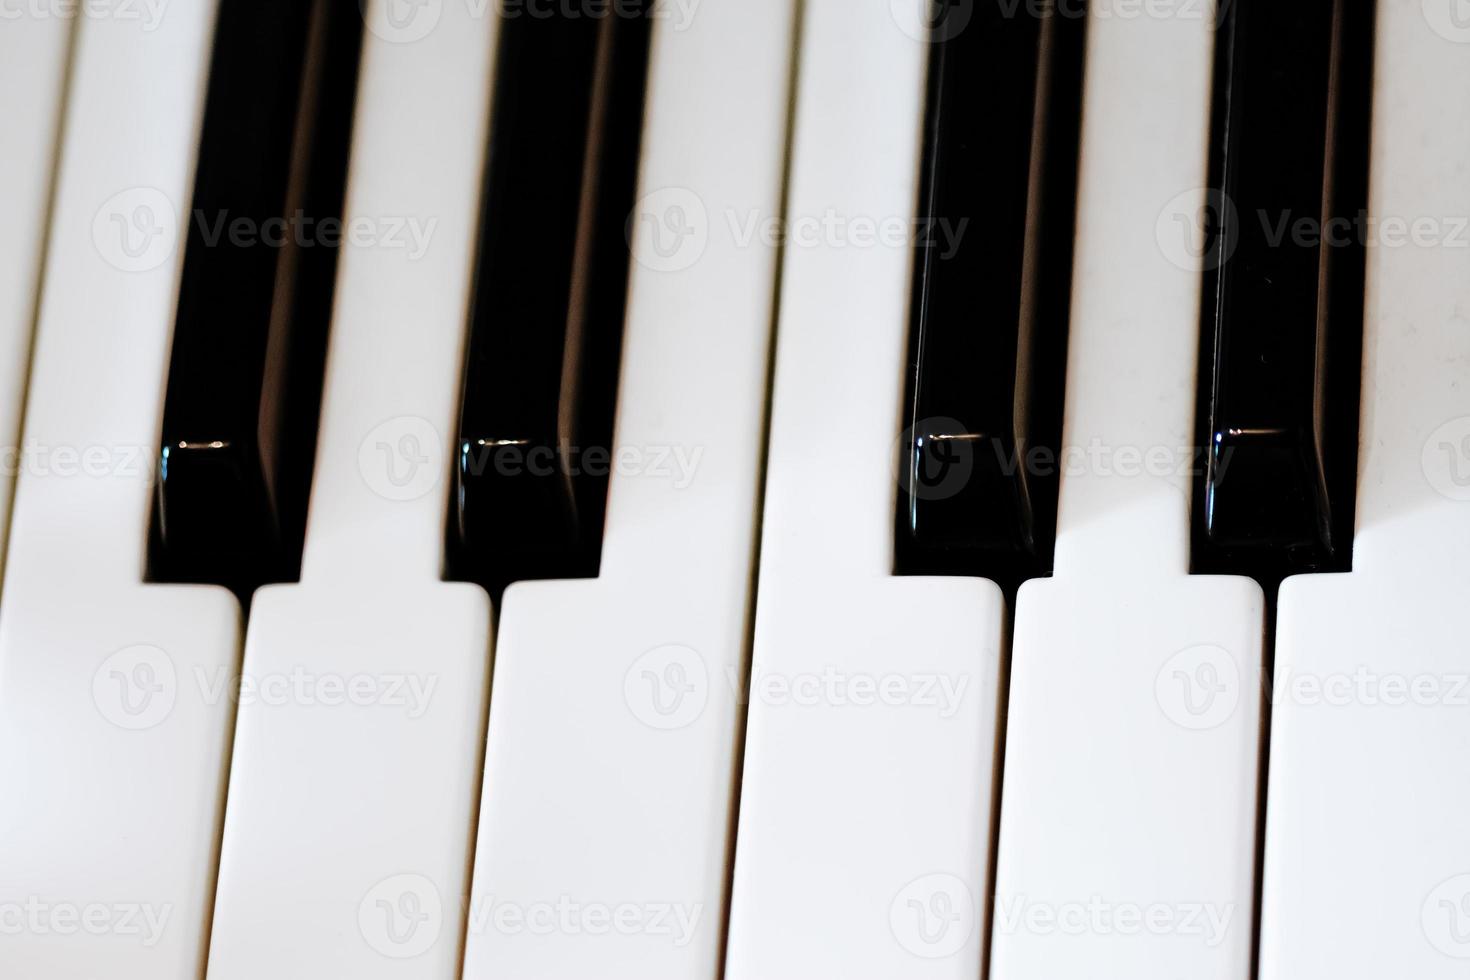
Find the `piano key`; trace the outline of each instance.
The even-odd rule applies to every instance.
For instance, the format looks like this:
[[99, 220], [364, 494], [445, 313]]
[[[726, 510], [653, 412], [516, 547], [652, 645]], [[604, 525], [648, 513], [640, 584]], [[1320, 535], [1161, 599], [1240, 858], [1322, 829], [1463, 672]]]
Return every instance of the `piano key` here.
[[[322, 424], [300, 583], [266, 586], [255, 596], [247, 636], [209, 962], [211, 979], [346, 976], [362, 980], [457, 977], [462, 949], [461, 901], [468, 887], [488, 688], [491, 608], [479, 586], [440, 580], [448, 507], [449, 443], [468, 315], [475, 207], [483, 170], [495, 24], [466, 5], [444, 4], [437, 22], [409, 44], [385, 0], [370, 5], [345, 213], [364, 232], [343, 246], [329, 351]], [[417, 250], [365, 231], [390, 215], [417, 229]]]
[[474, 310], [460, 419], [451, 547], [452, 574], [498, 587], [517, 579], [596, 575], [609, 480], [596, 459], [610, 444], [627, 286], [628, 253], [624, 227], [634, 201], [649, 41], [653, 23], [643, 2], [621, 6], [616, 16], [505, 17], [502, 28]]
[[1287, 5], [1238, 1], [1226, 11], [1218, 42], [1217, 118], [1211, 164], [1226, 201], [1206, 271], [1201, 414], [1210, 456], [1195, 493], [1205, 501], [1196, 511], [1196, 569], [1276, 577], [1292, 571], [1345, 569], [1350, 563], [1357, 436], [1364, 254], [1357, 218], [1366, 205], [1373, 4], [1314, 0]]
[[1200, 276], [1170, 260], [1171, 202], [1193, 215], [1204, 206], [1212, 24], [1198, 17], [1119, 17], [1120, 5], [1094, 4], [1089, 27], [1077, 248], [1055, 578], [1027, 581], [1018, 593], [1015, 617], [990, 971], [993, 980], [1058, 980], [1104, 976], [1151, 980], [1247, 980], [1251, 967], [1262, 647], [1264, 605], [1261, 589], [1250, 579], [1188, 575], [1189, 497], [1197, 334], [1179, 328], [1199, 311]]
[[1370, 238], [1357, 534], [1352, 573], [1287, 578], [1280, 593], [1264, 870], [1260, 976], [1266, 980], [1408, 976], [1430, 980], [1463, 976], [1470, 953], [1470, 841], [1463, 831], [1470, 786], [1465, 747], [1470, 740], [1463, 630], [1458, 613], [1470, 588], [1467, 566], [1470, 399], [1464, 380], [1470, 342], [1464, 315], [1470, 294], [1464, 274], [1464, 215], [1470, 215], [1470, 188], [1462, 176], [1470, 139], [1462, 122], [1470, 108], [1470, 53], [1444, 19], [1427, 19], [1418, 3], [1383, 2], [1378, 10], [1372, 144]]
[[1054, 533], [1070, 284], [1085, 18], [1009, 16], [998, 6], [983, 5], [962, 32], [936, 42], [931, 59], [912, 325], [905, 470], [900, 492], [896, 556], [899, 573], [975, 573], [1015, 584], [1023, 576], [1049, 571]]
[[228, 584], [247, 597], [262, 582], [294, 579], [298, 573], [335, 271], [344, 180], [363, 23], [356, 6], [332, 0], [225, 1], [220, 7], [164, 410], [151, 562], [154, 579]]
[[[836, 236], [819, 246], [792, 236], [784, 257], [746, 745], [725, 975], [732, 980], [809, 976], [979, 978], [982, 966], [1004, 609], [999, 587], [977, 578], [894, 578], [895, 430], [902, 413], [911, 250], [906, 241]], [[793, 232], [831, 215], [864, 236], [856, 219], [911, 221], [916, 209], [927, 43], [902, 31], [887, 6], [815, 0], [805, 4], [787, 214]]]
[[[623, 462], [612, 476], [603, 562], [597, 579], [512, 584], [502, 602], [464, 975], [467, 980], [585, 977], [686, 980], [719, 977], [742, 707], [735, 682], [745, 657], [763, 442], [769, 344], [778, 252], [773, 242], [743, 240], [731, 218], [765, 220], [780, 214], [795, 11], [786, 0], [707, 0], [687, 28], [655, 34], [639, 202], [632, 216], [634, 264], [615, 448]], [[541, 919], [565, 897], [569, 918]], [[690, 237], [669, 234], [680, 208]]]
[[17, 482], [0, 632], [0, 901], [25, 916], [18, 933], [11, 914], [0, 950], [0, 974], [28, 977], [106, 976], [120, 980], [185, 980], [197, 977], [204, 956], [233, 706], [224, 689], [237, 663], [241, 614], [236, 600], [223, 589], [143, 584], [152, 474], [183, 225], [208, 60], [214, 5], [201, 3], [174, 8], [149, 31], [133, 19], [79, 17], [25, 424], [25, 443], [32, 454]]
[[[73, 23], [63, 18], [19, 18], [8, 24], [0, 39], [0, 118], [7, 122], [0, 130], [0, 159], [6, 160], [6, 179], [0, 183], [0, 212], [10, 217], [0, 227], [0, 443], [7, 447], [0, 475], [0, 515], [9, 516], [16, 477], [25, 463], [21, 441], [22, 416], [46, 242], [46, 226], [50, 208]], [[0, 568], [2, 568], [8, 520], [0, 522]]]

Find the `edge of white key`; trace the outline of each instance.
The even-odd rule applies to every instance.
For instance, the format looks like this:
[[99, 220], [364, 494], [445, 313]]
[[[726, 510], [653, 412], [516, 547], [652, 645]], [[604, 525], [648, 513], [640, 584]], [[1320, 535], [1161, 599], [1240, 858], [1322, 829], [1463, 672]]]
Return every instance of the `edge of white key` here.
[[0, 118], [7, 121], [0, 133], [0, 159], [7, 160], [6, 179], [0, 186], [0, 212], [10, 216], [0, 227], [0, 440], [11, 447], [0, 483], [0, 557], [4, 554], [15, 480], [26, 459], [20, 433], [47, 238], [47, 225], [57, 167], [68, 61], [74, 21], [63, 17], [21, 16], [8, 21], [0, 37]]
[[[590, 976], [649, 980], [719, 976], [742, 707], [736, 695], [746, 652], [777, 249], [739, 240], [729, 218], [777, 214], [784, 172], [793, 8], [787, 0], [705, 0], [688, 24], [661, 20], [655, 28], [615, 447], [637, 452], [644, 468], [612, 475], [601, 575], [596, 580], [516, 583], [503, 596], [465, 969], [465, 979]], [[666, 248], [674, 209], [698, 231]], [[689, 688], [661, 687], [669, 670], [682, 671]]]
[[[901, 578], [891, 575], [898, 445], [913, 249], [888, 243], [814, 243], [793, 237], [785, 253], [749, 712], [727, 963], [729, 980], [773, 980], [816, 976], [978, 978], [982, 968], [1004, 611], [1000, 589], [991, 582], [964, 578]], [[826, 215], [911, 221], [916, 208], [927, 45], [919, 39], [920, 7], [807, 0], [800, 62], [788, 220], [792, 233]]]
[[80, 18], [25, 427], [28, 456], [17, 484], [0, 629], [0, 849], [2, 901], [23, 903], [23, 930], [0, 941], [3, 972], [20, 976], [105, 975], [123, 980], [181, 980], [196, 976], [203, 962], [233, 704], [224, 692], [238, 654], [240, 612], [234, 597], [218, 588], [142, 584], [153, 471], [184, 226], [212, 32], [213, 4], [202, 3], [174, 10], [156, 24], [120, 18]]
[[[1379, 4], [1369, 213], [1373, 238], [1369, 238], [1357, 528], [1351, 573], [1290, 578], [1281, 589], [1268, 802], [1261, 949], [1262, 980], [1412, 976], [1418, 980], [1463, 977], [1470, 957], [1470, 840], [1463, 831], [1470, 802], [1470, 670], [1460, 612], [1470, 591], [1470, 480], [1470, 385], [1470, 291], [1467, 287], [1463, 227], [1470, 214], [1465, 162], [1470, 156], [1470, 133], [1462, 123], [1470, 106], [1470, 29], [1452, 19], [1452, 4], [1383, 0]], [[1428, 220], [1429, 239], [1412, 230]]]
[[479, 586], [441, 581], [450, 446], [459, 393], [487, 130], [495, 32], [495, 8], [456, 4], [418, 6], [407, 21], [391, 19], [387, 0], [369, 3], [345, 220], [418, 219], [431, 235], [422, 254], [381, 241], [347, 242], [341, 257], [301, 583], [263, 588], [255, 598], [247, 638], [209, 967], [211, 980], [260, 976], [453, 979], [459, 971], [489, 680], [492, 618], [489, 598]]
[[990, 976], [995, 980], [1114, 976], [1140, 980], [1248, 980], [1251, 960], [1264, 617], [1263, 591], [1250, 579], [1188, 575], [1189, 517], [1201, 272], [1193, 242], [1182, 237], [1204, 205], [1213, 36], [1209, 5], [1182, 1], [1129, 17], [1127, 0], [1097, 0], [1090, 13], [1064, 445], [1055, 575], [1021, 588], [1015, 618]]

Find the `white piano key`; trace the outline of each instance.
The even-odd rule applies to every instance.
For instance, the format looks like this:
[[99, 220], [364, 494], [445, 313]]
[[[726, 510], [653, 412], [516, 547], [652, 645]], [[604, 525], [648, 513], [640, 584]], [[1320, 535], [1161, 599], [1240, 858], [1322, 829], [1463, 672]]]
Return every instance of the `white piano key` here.
[[[148, 29], [139, 19], [86, 17], [80, 24], [40, 312], [0, 626], [0, 870], [0, 974], [21, 977], [107, 976], [121, 980], [180, 980], [197, 977], [203, 962], [233, 705], [217, 683], [234, 671], [239, 645], [239, 605], [223, 590], [143, 584], [153, 466], [184, 221], [211, 37], [213, 3], [177, 6]], [[32, 65], [52, 74], [60, 65], [63, 26], [19, 20], [4, 27], [30, 38]], [[46, 125], [29, 137], [44, 143]]]
[[902, 29], [909, 21], [888, 3], [813, 0], [805, 5], [788, 214], [792, 234], [785, 251], [749, 713], [726, 970], [730, 980], [794, 978], [977, 978], [981, 975], [1003, 606], [997, 586], [979, 579], [892, 577], [892, 541], [912, 249], [904, 235], [866, 236], [861, 228], [907, 226], [915, 214], [927, 44]]
[[346, 213], [347, 227], [362, 229], [344, 244], [329, 353], [322, 427], [301, 583], [263, 588], [255, 598], [247, 638], [209, 965], [211, 980], [350, 976], [359, 980], [457, 977], [462, 950], [462, 903], [468, 887], [489, 672], [491, 603], [479, 587], [439, 580], [447, 508], [448, 444], [458, 391], [488, 111], [495, 18], [469, 4], [420, 7], [407, 23], [383, 1], [370, 4]]
[[[506, 590], [502, 608], [464, 975], [467, 980], [586, 977], [682, 980], [719, 977], [742, 707], [736, 682], [746, 650], [777, 247], [739, 239], [738, 221], [777, 215], [783, 178], [793, 7], [787, 0], [707, 0], [683, 30], [662, 22], [654, 36], [627, 331], [614, 450], [628, 461], [613, 473], [601, 573], [596, 580], [519, 583]], [[684, 239], [672, 223], [683, 220], [692, 233]], [[662, 685], [678, 676], [689, 690]]]
[[1208, 11], [1198, 4], [1167, 4], [1150, 16], [1126, 16], [1125, 0], [1102, 0], [1092, 8], [1087, 69], [1078, 237], [1055, 578], [1025, 583], [1017, 597], [990, 975], [996, 980], [1091, 978], [1245, 980], [1250, 972], [1263, 620], [1262, 591], [1250, 580], [1188, 576], [1188, 515], [1200, 278], [1180, 217], [1192, 222], [1205, 202], [1207, 128], [1213, 39]]
[[1424, 980], [1465, 976], [1470, 957], [1470, 840], [1464, 829], [1470, 802], [1470, 670], [1460, 613], [1470, 592], [1470, 388], [1465, 383], [1470, 354], [1470, 282], [1466, 278], [1464, 224], [1470, 214], [1470, 187], [1463, 172], [1470, 155], [1470, 30], [1451, 19], [1453, 5], [1387, 0], [1379, 4], [1368, 262], [1368, 287], [1357, 532], [1352, 573], [1290, 578], [1280, 594], [1264, 872], [1261, 975], [1264, 980], [1356, 980], [1399, 975]]
[[[64, 96], [66, 66], [75, 20], [61, 17], [22, 16], [10, 19], [0, 37], [0, 118], [6, 121], [0, 132], [0, 159], [6, 160], [5, 179], [0, 184], [0, 212], [9, 217], [0, 227], [0, 443], [8, 447], [0, 466], [0, 515], [9, 515], [15, 480], [23, 461], [20, 433], [46, 239], [46, 222], [49, 217]], [[0, 555], [4, 554], [5, 536], [9, 523], [0, 521]]]

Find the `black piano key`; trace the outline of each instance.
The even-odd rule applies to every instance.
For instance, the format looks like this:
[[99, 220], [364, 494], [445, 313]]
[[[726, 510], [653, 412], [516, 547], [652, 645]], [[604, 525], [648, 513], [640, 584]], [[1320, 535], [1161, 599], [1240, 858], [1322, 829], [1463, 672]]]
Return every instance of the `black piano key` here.
[[1360, 216], [1366, 213], [1374, 4], [1363, 0], [1236, 0], [1227, 13], [1218, 40], [1212, 180], [1224, 192], [1206, 275], [1202, 334], [1201, 409], [1207, 463], [1195, 495], [1194, 562], [1197, 570], [1233, 572], [1270, 580], [1295, 572], [1345, 569], [1350, 566], [1355, 494], [1365, 261]]
[[613, 16], [506, 17], [502, 21], [474, 302], [463, 389], [448, 549], [450, 576], [497, 588], [515, 579], [594, 576], [599, 564], [630, 257], [624, 230], [634, 201], [652, 23], [646, 5], [621, 5]]
[[1010, 13], [1002, 5], [979, 4], [966, 27], [932, 47], [910, 343], [910, 368], [894, 559], [898, 574], [975, 574], [1010, 583], [1050, 571], [1054, 540], [1072, 262], [1085, 31], [1082, 5], [1062, 5], [1033, 16], [1025, 5]]
[[363, 24], [355, 0], [222, 0], [219, 11], [166, 393], [149, 568], [154, 580], [218, 583], [246, 594], [261, 583], [295, 579], [299, 572], [335, 273]]

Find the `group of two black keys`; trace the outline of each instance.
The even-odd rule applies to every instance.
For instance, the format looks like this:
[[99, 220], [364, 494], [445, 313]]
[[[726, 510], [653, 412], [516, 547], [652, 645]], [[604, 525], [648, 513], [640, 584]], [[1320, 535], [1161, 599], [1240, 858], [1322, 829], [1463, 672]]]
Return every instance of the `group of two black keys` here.
[[[220, 0], [166, 392], [149, 555], [151, 580], [222, 583], [246, 598], [258, 585], [299, 578], [339, 249], [310, 231], [342, 220], [364, 28], [358, 0]], [[650, 3], [624, 3], [613, 16], [500, 16], [492, 115], [455, 449], [445, 574], [496, 589], [515, 579], [596, 574], [608, 477], [585, 459], [585, 449], [610, 445], [629, 262], [624, 226], [634, 201], [651, 31]], [[283, 219], [299, 230], [272, 238], [217, 234], [244, 221], [258, 230]]]
[[[1191, 541], [1192, 571], [1248, 575], [1269, 586], [1291, 574], [1349, 569], [1353, 537], [1364, 303], [1364, 242], [1354, 233], [1367, 206], [1374, 3], [1362, 0], [1232, 0], [1217, 23], [1209, 184], [1195, 242], [1203, 282], [1200, 321], [1177, 326], [1200, 331]], [[930, 235], [917, 249], [903, 468], [896, 527], [897, 571], [904, 574], [976, 574], [1011, 586], [1051, 571], [1056, 531], [1086, 28], [1081, 6], [1046, 5], [1039, 18], [1002, 4], [941, 3], [931, 66], [920, 226], [951, 222], [949, 236]], [[953, 242], [954, 219], [970, 215], [969, 233]], [[962, 29], [947, 31], [945, 15], [970, 18]], [[1108, 369], [1079, 363], [1072, 371]]]
[[[943, 1], [931, 54], [916, 245], [909, 369], [895, 531], [896, 574], [976, 574], [1009, 585], [1051, 571], [1060, 471], [1026, 461], [1059, 456], [1062, 426], [1086, 31], [1083, 9]], [[1356, 0], [1234, 0], [1218, 29], [1210, 201], [1206, 258], [1200, 329], [1199, 467], [1193, 534], [1194, 568], [1275, 579], [1293, 572], [1345, 568], [1351, 555], [1364, 268], [1362, 243], [1282, 240], [1279, 220], [1353, 218], [1365, 207], [1373, 5]], [[502, 20], [447, 537], [446, 575], [496, 589], [516, 579], [597, 574], [608, 474], [577, 465], [583, 451], [611, 444], [629, 267], [625, 225], [634, 200], [652, 23], [647, 3], [633, 16], [507, 18]], [[221, 0], [169, 373], [150, 557], [154, 580], [219, 582], [246, 596], [258, 585], [299, 575], [338, 252], [287, 236], [278, 247], [222, 242], [210, 234], [222, 217], [257, 222], [303, 214], [316, 222], [342, 215], [363, 26], [356, 0]], [[960, 31], [942, 29], [961, 8], [973, 15]], [[553, 464], [536, 471], [523, 465], [537, 449]]]

